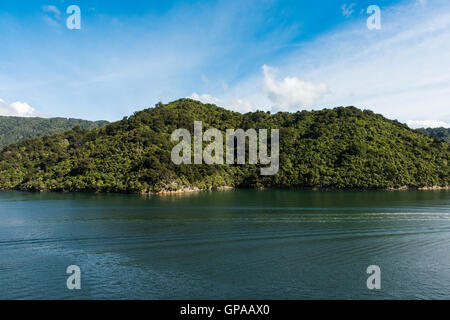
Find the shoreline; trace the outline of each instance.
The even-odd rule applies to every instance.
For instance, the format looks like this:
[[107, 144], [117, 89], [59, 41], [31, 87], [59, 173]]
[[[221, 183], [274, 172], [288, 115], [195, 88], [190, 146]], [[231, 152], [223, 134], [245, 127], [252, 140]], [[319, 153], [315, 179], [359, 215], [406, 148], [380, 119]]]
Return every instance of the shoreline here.
[[142, 193], [140, 194], [162, 195], [179, 194], [212, 191], [242, 190], [301, 190], [324, 191], [429, 191], [450, 190], [450, 186], [435, 186], [415, 187], [411, 187], [405, 186], [394, 188], [368, 188], [364, 189], [354, 188], [343, 189], [333, 188], [303, 187], [281, 188], [262, 187], [260, 188], [237, 188], [229, 186], [214, 188], [202, 189], [195, 187], [191, 188], [187, 187], [176, 190], [171, 191], [167, 190], [156, 192]]
[[405, 186], [393, 188], [394, 187], [386, 188], [347, 188], [343, 189], [337, 188], [303, 187], [291, 187], [287, 188], [279, 187], [242, 188], [238, 188], [230, 186], [224, 186], [220, 187], [212, 187], [203, 189], [196, 187], [183, 187], [177, 190], [167, 190], [144, 192], [113, 192], [91, 191], [68, 191], [64, 190], [60, 191], [44, 190], [24, 190], [4, 189], [0, 189], [0, 192], [20, 192], [43, 193], [81, 193], [104, 194], [128, 194], [151, 195], [175, 195], [196, 193], [203, 192], [241, 190], [294, 190], [317, 191], [332, 191], [337, 192], [360, 191], [437, 191], [450, 190], [450, 186], [435, 186], [413, 187]]

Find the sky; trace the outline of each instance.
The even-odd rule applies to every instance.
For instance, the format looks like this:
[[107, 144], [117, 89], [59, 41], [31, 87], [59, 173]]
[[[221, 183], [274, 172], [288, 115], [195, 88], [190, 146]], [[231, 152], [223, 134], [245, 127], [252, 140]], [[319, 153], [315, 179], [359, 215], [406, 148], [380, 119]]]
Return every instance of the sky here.
[[[368, 1], [328, 0], [315, 1], [293, 0], [233, 0], [203, 1], [135, 0], [131, 1], [85, 0], [21, 0], [1, 0], [0, 5], [0, 115], [80, 118], [84, 119], [117, 121], [141, 109], [187, 97], [241, 112], [261, 110], [275, 112], [282, 111], [315, 110], [349, 105], [371, 110], [414, 127], [450, 127], [450, 0], [372, 0]], [[69, 29], [66, 23], [74, 11], [66, 11], [71, 4], [80, 7], [81, 29]], [[375, 4], [380, 10], [379, 28], [368, 28], [374, 20], [368, 7]]]

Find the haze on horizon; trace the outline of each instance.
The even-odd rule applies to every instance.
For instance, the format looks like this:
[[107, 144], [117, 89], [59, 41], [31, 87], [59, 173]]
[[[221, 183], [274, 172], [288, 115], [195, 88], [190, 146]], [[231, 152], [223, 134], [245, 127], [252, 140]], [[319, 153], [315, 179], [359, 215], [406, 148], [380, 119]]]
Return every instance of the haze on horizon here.
[[[248, 0], [192, 1], [125, 1], [83, 0], [23, 1], [3, 0], [0, 5], [0, 38], [2, 42], [0, 53], [0, 115], [63, 117], [114, 121], [161, 101], [165, 103], [185, 96], [241, 112], [260, 110], [287, 111], [318, 109], [350, 105], [371, 110], [415, 127], [450, 126], [450, 2], [443, 0], [398, 0], [344, 1], [326, 0], [316, 3], [301, 0], [265, 1]], [[67, 6], [77, 4], [81, 10], [81, 30], [69, 30], [66, 26]], [[381, 7], [381, 30], [369, 30], [366, 25], [370, 4]]]

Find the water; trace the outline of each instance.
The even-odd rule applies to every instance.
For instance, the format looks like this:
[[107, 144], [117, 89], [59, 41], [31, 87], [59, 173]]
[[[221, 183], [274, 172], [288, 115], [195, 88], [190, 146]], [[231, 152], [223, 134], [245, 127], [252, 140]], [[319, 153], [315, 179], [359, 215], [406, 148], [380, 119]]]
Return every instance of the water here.
[[[71, 194], [0, 193], [0, 299], [393, 299], [450, 299], [450, 191], [345, 192], [289, 191], [261, 191], [241, 190], [166, 196]], [[81, 269], [82, 290], [72, 292], [66, 288], [66, 267], [77, 264]], [[370, 264], [381, 267], [381, 290], [368, 290], [366, 269]]]

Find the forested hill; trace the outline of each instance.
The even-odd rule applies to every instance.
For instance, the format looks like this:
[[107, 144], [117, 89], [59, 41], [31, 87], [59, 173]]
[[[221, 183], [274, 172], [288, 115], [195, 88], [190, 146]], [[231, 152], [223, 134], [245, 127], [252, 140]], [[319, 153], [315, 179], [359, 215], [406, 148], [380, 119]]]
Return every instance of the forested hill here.
[[[362, 111], [353, 107], [341, 107], [316, 111], [271, 114], [264, 112], [242, 114], [188, 99], [182, 99], [174, 102], [137, 112], [133, 116], [97, 129], [87, 130], [75, 129], [59, 134], [21, 142], [7, 146], [0, 154], [0, 189], [67, 191], [132, 192], [152, 192], [164, 190], [176, 190], [184, 187], [213, 188], [222, 186], [245, 187], [307, 187], [347, 189], [390, 188], [403, 187], [450, 186], [449, 157], [449, 144], [411, 129], [405, 125], [369, 111]], [[210, 126], [223, 131], [232, 128], [280, 128], [280, 168], [277, 174], [272, 176], [260, 176], [259, 165], [175, 165], [171, 160], [171, 150], [176, 143], [170, 141], [170, 135], [177, 128], [193, 129], [194, 120], [202, 121], [204, 130]]]
[[71, 129], [77, 126], [79, 126], [84, 129], [91, 129], [101, 127], [109, 122], [103, 121], [98, 121], [94, 122], [85, 120], [60, 118], [32, 118], [4, 116], [0, 116], [0, 149], [4, 148], [7, 144], [18, 142], [27, 139], [41, 137], [50, 134], [63, 132]]
[[450, 128], [439, 127], [439, 128], [426, 128], [416, 129], [419, 131], [425, 134], [430, 136], [437, 137], [446, 141], [449, 143], [450, 143]]

